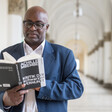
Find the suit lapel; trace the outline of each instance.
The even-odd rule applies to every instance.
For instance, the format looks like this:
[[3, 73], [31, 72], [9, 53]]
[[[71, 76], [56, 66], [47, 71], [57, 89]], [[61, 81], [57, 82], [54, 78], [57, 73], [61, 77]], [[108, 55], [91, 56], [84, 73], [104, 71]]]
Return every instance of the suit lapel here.
[[43, 52], [44, 64], [45, 70], [45, 74], [48, 74], [48, 71], [52, 63], [55, 58], [54, 54], [54, 50], [51, 45], [51, 44], [46, 41], [45, 44], [44, 51]]
[[25, 55], [24, 52], [23, 46], [23, 42], [19, 44], [15, 49], [12, 54], [12, 56], [14, 56], [16, 60]]

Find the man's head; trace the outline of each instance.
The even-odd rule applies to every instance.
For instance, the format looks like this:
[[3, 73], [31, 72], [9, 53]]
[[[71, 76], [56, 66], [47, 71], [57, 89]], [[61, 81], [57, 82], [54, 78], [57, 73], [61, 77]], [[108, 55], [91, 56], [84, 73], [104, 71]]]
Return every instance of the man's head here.
[[42, 8], [38, 6], [34, 6], [34, 7], [29, 8], [26, 13], [24, 18], [23, 25], [23, 31], [25, 38], [25, 42], [28, 44], [34, 49], [40, 45], [43, 41], [45, 39], [46, 33], [47, 30], [49, 26], [48, 21], [48, 16], [46, 11]]

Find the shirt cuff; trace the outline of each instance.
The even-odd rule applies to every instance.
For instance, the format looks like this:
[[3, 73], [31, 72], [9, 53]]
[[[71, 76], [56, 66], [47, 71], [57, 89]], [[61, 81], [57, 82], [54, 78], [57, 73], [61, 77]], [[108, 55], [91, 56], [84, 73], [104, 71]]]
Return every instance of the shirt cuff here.
[[4, 109], [7, 110], [11, 108], [11, 106], [4, 106]]

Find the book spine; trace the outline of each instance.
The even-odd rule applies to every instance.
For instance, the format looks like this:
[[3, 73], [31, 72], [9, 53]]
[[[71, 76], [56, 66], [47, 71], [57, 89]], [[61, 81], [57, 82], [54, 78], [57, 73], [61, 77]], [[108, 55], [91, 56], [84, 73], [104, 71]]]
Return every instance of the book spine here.
[[17, 63], [16, 66], [18, 78], [18, 82], [19, 80], [18, 84], [21, 85], [22, 83], [22, 82], [19, 69]]

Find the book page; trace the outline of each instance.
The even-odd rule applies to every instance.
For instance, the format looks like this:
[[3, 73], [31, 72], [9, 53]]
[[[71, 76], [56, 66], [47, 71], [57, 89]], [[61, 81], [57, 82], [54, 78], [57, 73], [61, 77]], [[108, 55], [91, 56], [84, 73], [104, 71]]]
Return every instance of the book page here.
[[29, 54], [31, 55], [27, 55], [22, 57], [17, 60], [17, 62], [21, 62], [30, 60], [35, 59], [41, 58], [41, 56], [37, 54]]
[[14, 57], [12, 56], [7, 52], [3, 52], [4, 61], [5, 60], [9, 61], [15, 63], [16, 63], [16, 61]]
[[1, 59], [0, 58], [0, 63], [4, 63], [11, 64], [15, 64], [15, 62], [5, 60]]

